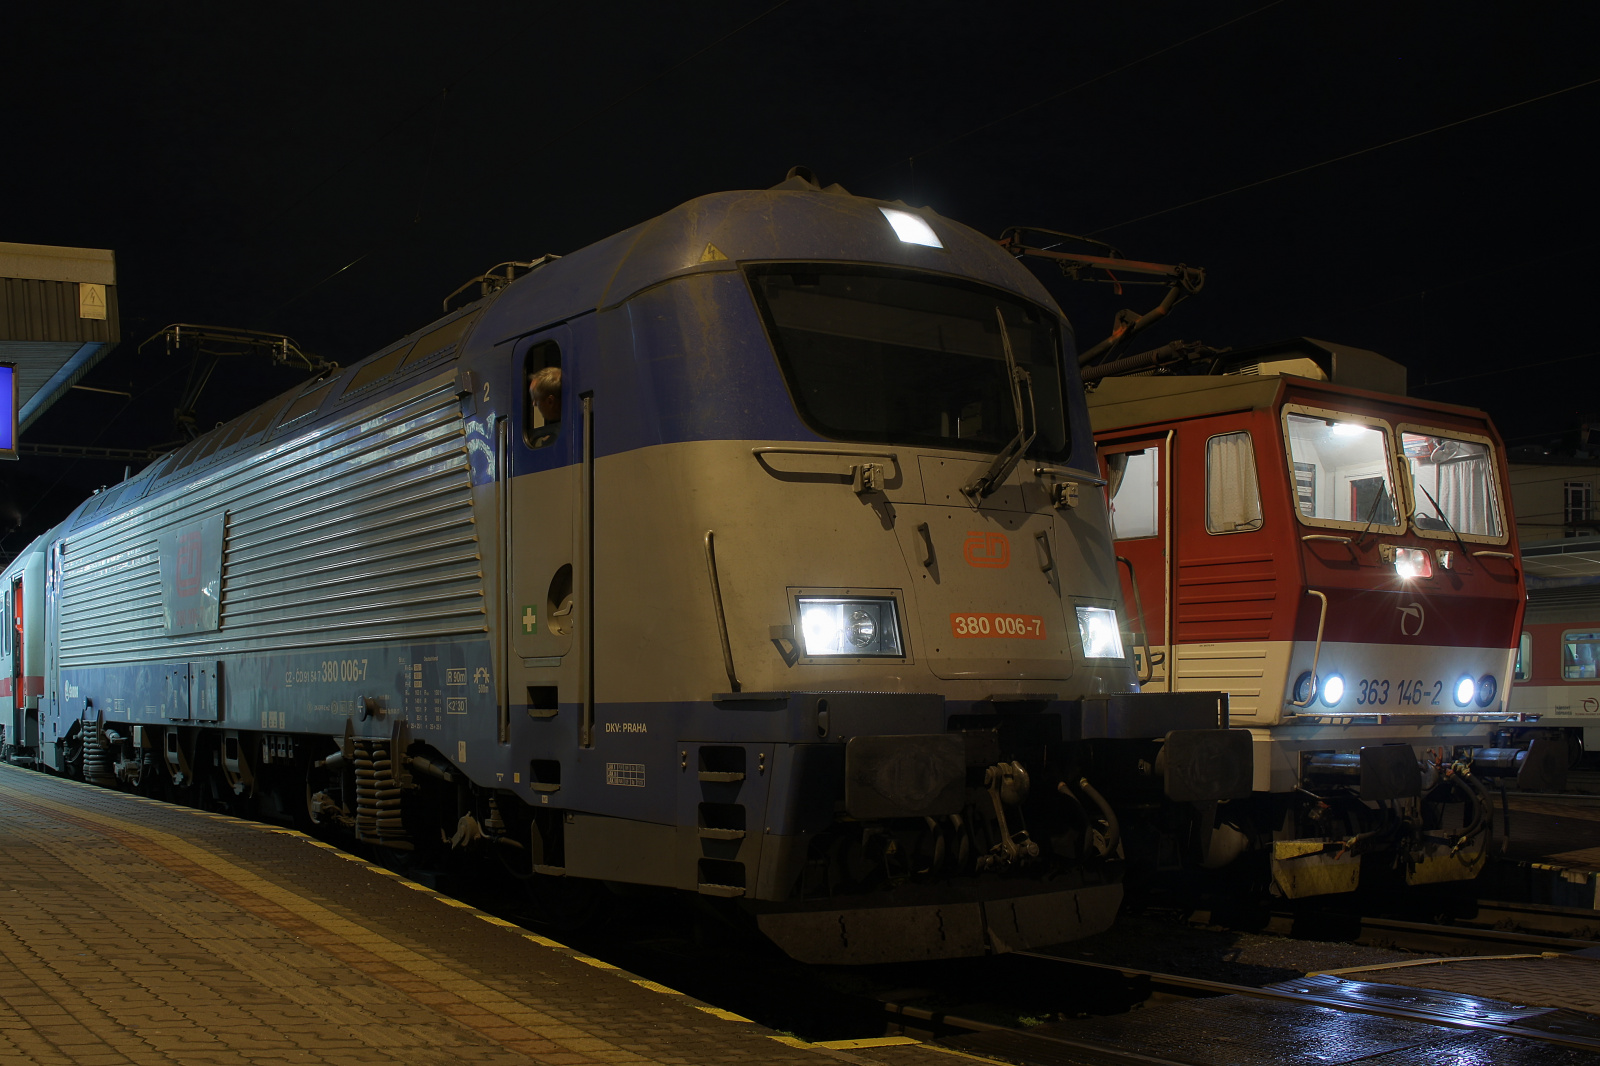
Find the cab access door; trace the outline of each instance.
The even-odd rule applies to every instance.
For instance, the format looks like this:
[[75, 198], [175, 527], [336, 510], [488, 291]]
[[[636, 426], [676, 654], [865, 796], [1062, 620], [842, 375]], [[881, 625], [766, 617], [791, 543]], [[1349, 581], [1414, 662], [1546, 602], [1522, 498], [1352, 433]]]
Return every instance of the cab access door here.
[[[589, 606], [583, 601], [585, 560], [579, 552], [585, 481], [582, 404], [569, 380], [580, 349], [592, 334], [592, 319], [560, 325], [519, 340], [514, 347], [518, 415], [506, 422], [510, 504], [505, 553], [507, 599], [505, 605], [512, 722], [557, 718], [563, 706], [570, 708], [581, 702], [582, 673], [574, 651], [582, 619]], [[529, 400], [529, 380], [548, 367], [563, 373], [559, 419], [547, 424]]]
[[1133, 641], [1136, 667], [1143, 691], [1169, 691], [1168, 668], [1171, 644], [1171, 604], [1172, 514], [1171, 481], [1172, 433], [1120, 437], [1100, 445], [1098, 450], [1105, 475], [1116, 558]]

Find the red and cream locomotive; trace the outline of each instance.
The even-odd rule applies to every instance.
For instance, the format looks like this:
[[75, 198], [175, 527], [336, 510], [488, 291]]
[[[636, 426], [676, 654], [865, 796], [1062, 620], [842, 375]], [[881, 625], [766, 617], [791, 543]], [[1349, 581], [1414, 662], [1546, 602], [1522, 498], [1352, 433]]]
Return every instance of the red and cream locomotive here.
[[1409, 884], [1472, 878], [1486, 856], [1492, 809], [1484, 779], [1516, 775], [1525, 786], [1550, 785], [1564, 774], [1564, 757], [1548, 739], [1521, 750], [1492, 747], [1493, 732], [1520, 717], [1507, 704], [1526, 593], [1508, 503], [1504, 447], [1485, 412], [1405, 396], [1405, 368], [1372, 352], [1303, 339], [1247, 351], [1212, 353], [1200, 363], [1179, 358], [1173, 372], [1112, 376], [1086, 367], [1090, 407], [1142, 685], [1146, 691], [1225, 690], [1231, 694], [1231, 722], [1252, 732], [1255, 795], [1219, 805], [1204, 847], [1211, 865], [1222, 865], [1248, 850], [1269, 850], [1274, 887], [1290, 897], [1354, 890], [1363, 870], [1394, 869]]

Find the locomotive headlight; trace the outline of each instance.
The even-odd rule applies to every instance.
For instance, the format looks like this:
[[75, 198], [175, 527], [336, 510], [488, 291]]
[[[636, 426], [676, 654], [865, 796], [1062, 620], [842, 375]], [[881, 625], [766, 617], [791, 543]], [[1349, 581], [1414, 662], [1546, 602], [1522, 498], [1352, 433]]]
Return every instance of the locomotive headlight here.
[[1472, 702], [1477, 691], [1478, 682], [1470, 676], [1463, 675], [1455, 684], [1453, 693], [1456, 704], [1463, 707]]
[[1317, 688], [1314, 676], [1310, 671], [1304, 671], [1297, 677], [1293, 690], [1293, 701], [1297, 704], [1304, 706], [1310, 702]]
[[891, 598], [863, 598], [820, 596], [800, 596], [798, 603], [804, 654], [809, 657], [901, 657], [903, 653], [895, 601]]
[[942, 249], [943, 245], [927, 221], [920, 216], [911, 212], [884, 207], [879, 209], [902, 242]]
[[1429, 551], [1422, 549], [1400, 547], [1395, 549], [1394, 566], [1397, 574], [1403, 578], [1428, 578], [1432, 576], [1432, 563]]
[[1330, 707], [1336, 706], [1342, 699], [1346, 688], [1344, 679], [1339, 674], [1334, 674], [1327, 677], [1322, 684], [1322, 700], [1324, 704]]
[[1491, 674], [1486, 674], [1477, 682], [1475, 699], [1478, 706], [1484, 708], [1488, 707], [1494, 700], [1497, 694], [1497, 679]]
[[1124, 655], [1116, 612], [1108, 608], [1077, 606], [1076, 611], [1085, 658], [1122, 659]]

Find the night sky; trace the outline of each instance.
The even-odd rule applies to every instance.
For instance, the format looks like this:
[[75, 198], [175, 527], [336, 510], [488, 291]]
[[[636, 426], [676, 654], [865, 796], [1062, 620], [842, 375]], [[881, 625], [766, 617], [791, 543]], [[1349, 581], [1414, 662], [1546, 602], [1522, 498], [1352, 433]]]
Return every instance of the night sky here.
[[[138, 448], [176, 437], [171, 414], [190, 368], [138, 343], [173, 321], [286, 332], [306, 350], [348, 364], [437, 316], [445, 294], [497, 262], [572, 251], [708, 191], [771, 186], [797, 163], [855, 193], [923, 206], [992, 234], [1017, 223], [1096, 235], [1136, 258], [1206, 267], [1208, 286], [1136, 345], [1136, 351], [1179, 338], [1237, 347], [1303, 335], [1376, 350], [1409, 366], [1414, 395], [1488, 407], [1511, 445], [1545, 443], [1600, 417], [1600, 349], [1589, 314], [1600, 223], [1591, 143], [1600, 127], [1600, 4], [1572, 3], [1147, 2], [1033, 3], [658, 0], [648, 3], [7, 4], [0, 16], [0, 99], [6, 101], [0, 179], [0, 240], [115, 249], [124, 342], [84, 383], [134, 392], [134, 400], [74, 390], [22, 438]], [[25, 458], [4, 470], [8, 556], [97, 486], [121, 479], [122, 463]], [[201, 428], [235, 416], [303, 378], [262, 361], [222, 367], [199, 406]], [[1087, 344], [1103, 337], [1118, 306], [1147, 307], [1159, 294], [1050, 283]]]

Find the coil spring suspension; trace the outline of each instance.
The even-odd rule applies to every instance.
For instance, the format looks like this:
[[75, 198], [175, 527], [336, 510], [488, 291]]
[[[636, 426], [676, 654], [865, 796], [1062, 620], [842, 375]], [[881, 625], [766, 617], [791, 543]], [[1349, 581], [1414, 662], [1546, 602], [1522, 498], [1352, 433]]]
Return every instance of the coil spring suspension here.
[[107, 752], [103, 734], [98, 724], [86, 723], [84, 727], [83, 756], [83, 768], [84, 778], [87, 782], [100, 786], [109, 787], [116, 785], [116, 779], [110, 768], [107, 758]]
[[406, 838], [401, 809], [401, 789], [393, 774], [389, 742], [383, 739], [354, 738], [354, 761], [356, 780], [356, 834], [359, 839], [397, 850], [410, 850], [413, 846]]

